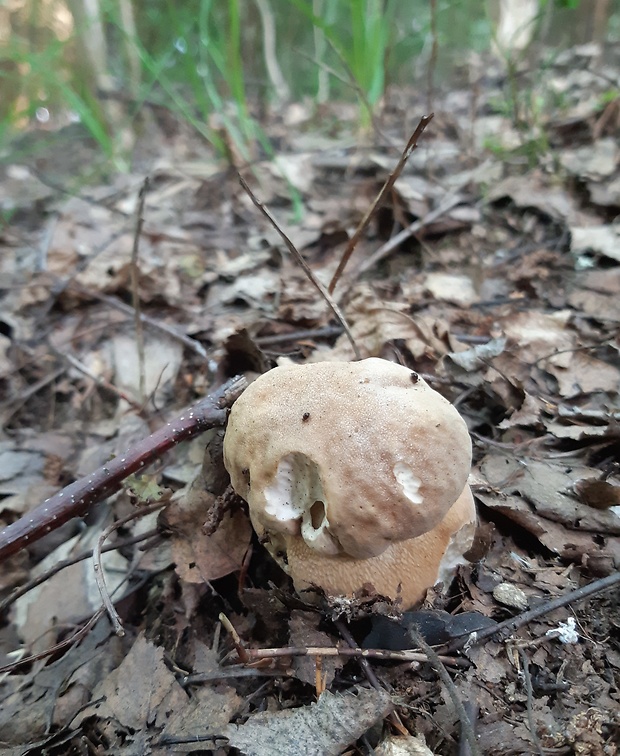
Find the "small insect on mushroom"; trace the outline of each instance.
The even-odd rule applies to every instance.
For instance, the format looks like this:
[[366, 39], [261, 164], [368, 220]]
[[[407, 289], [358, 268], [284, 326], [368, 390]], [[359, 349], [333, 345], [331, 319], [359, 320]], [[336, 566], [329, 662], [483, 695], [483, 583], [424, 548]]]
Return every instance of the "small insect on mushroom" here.
[[296, 589], [300, 594], [320, 586], [329, 596], [350, 596], [365, 585], [372, 585], [377, 593], [399, 600], [405, 609], [422, 599], [427, 589], [440, 581], [447, 585], [473, 542], [476, 520], [475, 506], [467, 481], [471, 463], [471, 443], [465, 422], [451, 404], [411, 370], [384, 360], [372, 358], [352, 363], [329, 362], [278, 367], [259, 377], [233, 405], [224, 442], [224, 460], [235, 491], [248, 502], [251, 520], [260, 539], [293, 580]]

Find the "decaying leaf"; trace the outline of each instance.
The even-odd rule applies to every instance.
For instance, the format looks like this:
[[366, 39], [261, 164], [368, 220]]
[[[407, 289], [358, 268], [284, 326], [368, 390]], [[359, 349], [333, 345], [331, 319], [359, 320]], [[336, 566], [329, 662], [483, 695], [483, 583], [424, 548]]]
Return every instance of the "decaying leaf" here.
[[506, 344], [506, 337], [492, 339], [485, 343], [459, 352], [453, 352], [445, 356], [444, 363], [451, 362], [463, 371], [471, 373], [483, 369], [491, 358], [496, 357], [504, 351]]
[[375, 723], [387, 715], [393, 706], [387, 692], [373, 689], [357, 688], [345, 694], [334, 694], [327, 691], [322, 694], [317, 702], [311, 705], [274, 713], [265, 712], [252, 715], [245, 724], [239, 726], [229, 725], [227, 735], [231, 744], [247, 756], [271, 756], [275, 753], [285, 756], [339, 756], [347, 745], [351, 744]]
[[247, 517], [243, 512], [225, 513], [216, 530], [210, 536], [205, 533], [203, 527], [214, 502], [214, 496], [206, 491], [185, 497], [185, 501], [177, 501], [168, 509], [165, 515], [166, 522], [172, 533], [172, 557], [175, 563], [177, 573], [184, 580], [191, 583], [204, 583], [224, 576], [239, 570], [249, 546], [252, 531]]
[[620, 513], [620, 486], [614, 485], [605, 480], [589, 479], [587, 478], [576, 481], [573, 486], [575, 491], [583, 503], [596, 509], [608, 509], [617, 508], [616, 512]]
[[146, 639], [142, 633], [137, 639], [119, 667], [112, 671], [93, 691], [93, 703], [80, 712], [72, 724], [76, 726], [87, 717], [95, 715], [103, 719], [110, 719], [117, 728], [128, 733], [166, 726], [169, 710], [179, 710], [187, 704], [187, 696], [164, 661], [164, 650]]
[[[331, 647], [333, 643], [332, 638], [326, 633], [319, 630], [320, 616], [315, 613], [303, 612], [293, 609], [289, 623], [291, 647]], [[297, 678], [315, 687], [317, 678], [317, 659], [310, 656], [299, 656], [293, 658], [292, 665]], [[333, 682], [336, 671], [343, 668], [343, 660], [338, 657], [322, 657], [319, 672], [324, 686], [329, 689]]]
[[594, 509], [582, 503], [574, 494], [574, 483], [593, 473], [590, 469], [577, 465], [558, 464], [550, 461], [522, 460], [499, 453], [494, 453], [486, 456], [481, 465], [481, 471], [491, 485], [501, 490], [505, 495], [521, 499], [523, 509], [555, 522], [559, 522], [569, 529], [604, 533], [610, 535], [620, 535], [620, 518], [613, 512]]
[[390, 736], [380, 743], [378, 747], [374, 749], [375, 756], [435, 756], [427, 745], [423, 735], [415, 736]]
[[618, 229], [610, 225], [592, 227], [571, 227], [571, 252], [576, 255], [586, 252], [592, 252], [599, 253], [609, 258], [620, 261], [620, 233]]

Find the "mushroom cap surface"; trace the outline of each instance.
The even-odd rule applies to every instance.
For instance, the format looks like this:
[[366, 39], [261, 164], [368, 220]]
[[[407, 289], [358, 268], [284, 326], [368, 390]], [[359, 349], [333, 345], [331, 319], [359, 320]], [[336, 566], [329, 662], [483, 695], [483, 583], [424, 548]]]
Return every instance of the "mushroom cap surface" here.
[[[476, 528], [476, 508], [470, 488], [467, 484], [461, 494], [440, 523], [431, 530], [415, 538], [394, 543], [377, 556], [366, 559], [356, 559], [343, 554], [329, 559], [313, 550], [299, 537], [277, 535], [266, 543], [268, 550], [292, 578], [296, 591], [303, 596], [304, 591], [318, 586], [329, 596], [351, 597], [364, 586], [374, 589], [376, 593], [394, 600], [400, 599], [402, 609], [407, 609], [422, 600], [427, 590], [440, 581], [447, 585], [452, 579], [459, 564], [467, 563], [463, 556], [472, 546]], [[282, 557], [286, 552], [286, 562]]]
[[299, 537], [312, 551], [331, 556], [346, 555], [358, 559], [377, 557], [393, 544], [422, 535], [438, 525], [464, 489], [471, 466], [471, 442], [465, 422], [451, 404], [408, 368], [377, 358], [350, 363], [328, 362], [277, 367], [256, 379], [232, 406], [224, 443], [224, 459], [234, 490], [249, 503], [251, 519], [257, 532]]

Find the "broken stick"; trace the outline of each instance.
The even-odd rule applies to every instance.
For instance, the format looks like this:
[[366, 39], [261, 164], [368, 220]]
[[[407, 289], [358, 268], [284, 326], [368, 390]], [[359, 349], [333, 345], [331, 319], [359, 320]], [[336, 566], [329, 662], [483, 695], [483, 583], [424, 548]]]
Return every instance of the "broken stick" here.
[[143, 469], [164, 453], [182, 441], [192, 438], [211, 428], [224, 426], [228, 415], [228, 408], [247, 386], [244, 377], [238, 376], [231, 379], [185, 412], [145, 439], [135, 444], [124, 454], [117, 456], [92, 473], [72, 483], [0, 531], [0, 562], [73, 518], [85, 515], [93, 504], [111, 495], [120, 489], [122, 482], [130, 475]]

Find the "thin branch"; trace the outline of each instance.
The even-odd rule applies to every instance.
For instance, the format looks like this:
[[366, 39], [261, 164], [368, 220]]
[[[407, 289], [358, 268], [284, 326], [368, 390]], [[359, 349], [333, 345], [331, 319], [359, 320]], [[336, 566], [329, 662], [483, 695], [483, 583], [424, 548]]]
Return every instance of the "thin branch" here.
[[141, 471], [164, 453], [182, 441], [192, 438], [211, 428], [224, 426], [228, 415], [228, 408], [247, 386], [244, 377], [238, 377], [232, 379], [147, 438], [135, 444], [122, 455], [117, 456], [89, 475], [78, 480], [61, 490], [18, 520], [0, 531], [0, 562], [73, 518], [86, 514], [92, 505], [118, 491], [126, 478], [133, 473]]
[[19, 394], [8, 399], [0, 404], [0, 426], [6, 425], [12, 416], [14, 416], [28, 399], [46, 387], [66, 372], [65, 367], [53, 371], [35, 383], [24, 388]]
[[[10, 595], [0, 602], [0, 614], [13, 604], [15, 601], [36, 587], [42, 584], [64, 569], [87, 559], [92, 558], [93, 554], [93, 549], [88, 549], [70, 558], [57, 562], [48, 570], [38, 575], [24, 584], [12, 591]], [[155, 537], [159, 535], [159, 530], [155, 528], [144, 533], [125, 539], [119, 539], [112, 543], [107, 545], [102, 548], [102, 553], [106, 553], [113, 550], [118, 550]]]
[[[371, 648], [367, 649], [358, 647], [355, 645], [347, 647], [338, 646], [330, 647], [289, 647], [267, 648], [244, 648], [246, 655], [252, 659], [278, 658], [292, 656], [310, 656], [333, 657], [338, 656], [406, 662], [427, 662], [427, 655], [417, 650], [405, 650], [395, 651], [383, 649]], [[461, 668], [469, 668], [471, 664], [466, 659], [448, 656], [438, 656], [444, 664]]]
[[109, 536], [120, 527], [130, 521], [147, 515], [168, 505], [169, 501], [159, 501], [152, 504], [142, 507], [113, 523], [101, 533], [93, 550], [93, 565], [96, 583], [100, 593], [104, 607], [111, 621], [114, 630], [117, 636], [121, 637], [125, 635], [119, 616], [113, 604], [105, 582], [105, 578], [101, 558], [103, 545]]
[[394, 251], [408, 239], [416, 234], [426, 226], [433, 222], [456, 206], [461, 203], [461, 197], [457, 195], [453, 195], [448, 197], [435, 209], [431, 211], [424, 217], [415, 221], [393, 237], [360, 264], [353, 274], [354, 279], [371, 269]]
[[[159, 321], [141, 312], [139, 316], [141, 322], [151, 328], [165, 333], [174, 339], [181, 342], [186, 347], [206, 361], [208, 360], [208, 353], [199, 341], [188, 336], [165, 322]], [[108, 305], [133, 317], [134, 315], [134, 308], [116, 297], [110, 295], [106, 295], [90, 289], [75, 282], [71, 282], [70, 286], [72, 290], [77, 291], [85, 295], [96, 299]]]
[[605, 590], [620, 584], [620, 570], [604, 578], [594, 581], [583, 587], [546, 602], [535, 608], [508, 619], [492, 627], [456, 639], [443, 648], [447, 654], [466, 646], [476, 646], [497, 635], [506, 638], [511, 633], [532, 621], [569, 604], [581, 601]]
[[434, 115], [432, 112], [429, 116], [422, 116], [418, 125], [409, 139], [405, 148], [396, 166], [362, 219], [358, 227], [349, 241], [328, 288], [329, 293], [332, 294], [358, 242], [368, 225], [373, 214], [386, 195], [390, 191], [412, 153], [417, 146], [417, 142]]
[[[383, 687], [380, 683], [372, 667], [364, 655], [360, 655], [360, 665], [369, 682], [376, 690], [383, 690]], [[345, 641], [351, 649], [355, 648], [357, 644], [344, 622], [341, 620], [335, 620], [334, 624]]]
[[67, 352], [63, 352], [52, 345], [50, 345], [52, 351], [59, 359], [66, 360], [71, 366], [94, 382], [98, 386], [112, 393], [119, 398], [127, 402], [129, 406], [139, 413], [143, 410], [142, 405], [136, 401], [130, 396], [102, 376], [96, 374], [88, 368], [75, 357]]
[[233, 678], [268, 677], [294, 677], [296, 673], [292, 670], [280, 670], [267, 668], [265, 669], [234, 665], [220, 668], [212, 672], [199, 672], [188, 675], [180, 679], [180, 684], [184, 687], [195, 684]]
[[522, 663], [524, 684], [526, 692], [527, 702], [527, 712], [528, 726], [533, 743], [539, 756], [545, 756], [543, 749], [536, 730], [533, 709], [533, 693], [531, 677], [529, 670], [529, 660], [525, 651], [521, 647], [519, 654]]
[[254, 204], [267, 219], [282, 239], [293, 257], [299, 264], [308, 278], [319, 292], [333, 312], [341, 324], [352, 346], [356, 359], [360, 360], [361, 356], [359, 350], [343, 313], [333, 299], [330, 293], [316, 277], [308, 264], [289, 238], [279, 226], [265, 205], [258, 200], [243, 177], [239, 173], [239, 180], [242, 186]]
[[224, 613], [219, 613], [219, 620], [231, 637], [239, 658], [242, 663], [248, 663], [250, 659], [248, 651], [244, 646], [238, 633], [228, 618]]
[[343, 330], [341, 326], [337, 325], [330, 325], [313, 329], [302, 329], [286, 333], [270, 334], [253, 338], [255, 343], [262, 347], [267, 347], [284, 343], [284, 344], [301, 340], [324, 338], [328, 338], [341, 335]]
[[481, 752], [479, 748], [473, 724], [469, 717], [464, 705], [459, 696], [458, 692], [441, 659], [432, 647], [427, 644], [416, 626], [412, 626], [409, 631], [413, 640], [417, 643], [427, 656], [427, 660], [430, 664], [446, 688], [453, 704], [460, 721], [463, 734], [470, 748], [471, 756], [482, 756]]
[[72, 645], [81, 639], [96, 623], [105, 613], [105, 609], [101, 606], [95, 613], [79, 630], [69, 637], [49, 648], [36, 654], [21, 658], [17, 661], [4, 666], [0, 667], [0, 674], [11, 673], [20, 667], [41, 659], [45, 658]]
[[[82, 627], [71, 636], [47, 649], [36, 654], [22, 658], [15, 662], [0, 668], [0, 673], [11, 672], [22, 666], [50, 656], [78, 642], [96, 623], [107, 612], [102, 605], [86, 622]], [[130, 568], [127, 574], [115, 589], [115, 592], [128, 580], [135, 570], [137, 563], [134, 563]], [[134, 590], [139, 590], [142, 585], [149, 579], [147, 574], [134, 586]]]
[[[467, 719], [475, 729], [475, 723], [478, 717], [479, 711], [478, 703], [467, 700], [463, 701], [463, 702], [463, 707], [467, 715]], [[461, 728], [459, 744], [458, 756], [473, 756], [466, 735], [465, 730], [461, 724]]]
[[[407, 650], [393, 651], [385, 649], [368, 649], [357, 647], [354, 639], [342, 621], [336, 620], [335, 625], [347, 644], [347, 647], [338, 646], [326, 647], [287, 647], [265, 648], [249, 648], [245, 646], [236, 630], [226, 615], [221, 613], [218, 618], [231, 637], [240, 661], [246, 664], [259, 659], [270, 659], [305, 656], [322, 657], [342, 656], [347, 657], [359, 657], [370, 670], [369, 680], [373, 686], [382, 688], [367, 660], [371, 658], [385, 660], [407, 662], [427, 662], [427, 655], [416, 650]], [[468, 668], [472, 665], [466, 659], [445, 656], [439, 657], [443, 663], [459, 667]]]

